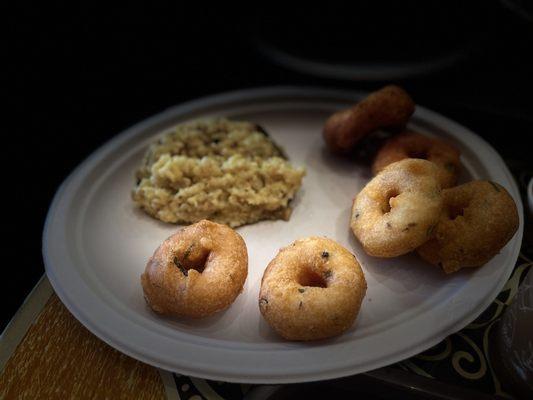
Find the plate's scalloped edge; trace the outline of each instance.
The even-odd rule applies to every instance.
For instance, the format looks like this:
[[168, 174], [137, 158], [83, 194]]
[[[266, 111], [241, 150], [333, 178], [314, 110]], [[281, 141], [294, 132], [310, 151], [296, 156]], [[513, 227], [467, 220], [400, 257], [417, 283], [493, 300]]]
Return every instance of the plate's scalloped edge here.
[[365, 95], [365, 92], [308, 87], [281, 86], [277, 87], [256, 88], [241, 90], [202, 98], [169, 108], [135, 125], [109, 140], [76, 167], [60, 186], [55, 195], [47, 215], [43, 231], [42, 251], [46, 272], [51, 284], [59, 297], [72, 314], [100, 339], [131, 357], [166, 370], [170, 370], [201, 378], [241, 383], [289, 383], [304, 382], [337, 378], [371, 370], [403, 360], [429, 348], [470, 323], [490, 304], [504, 286], [512, 271], [520, 250], [523, 232], [523, 206], [516, 182], [500, 156], [487, 142], [463, 126], [439, 114], [417, 105], [417, 114], [427, 114], [431, 119], [466, 132], [476, 140], [495, 158], [504, 166], [503, 171], [513, 187], [507, 187], [517, 204], [520, 220], [519, 230], [513, 240], [513, 265], [508, 267], [504, 279], [499, 280], [492, 295], [488, 296], [468, 315], [454, 323], [449, 328], [417, 345], [370, 363], [366, 363], [363, 367], [346, 367], [325, 371], [309, 371], [288, 375], [282, 370], [279, 375], [265, 374], [258, 376], [246, 376], [239, 372], [231, 373], [228, 366], [218, 369], [199, 369], [184, 365], [169, 364], [147, 356], [129, 347], [128, 343], [109, 338], [103, 330], [91, 323], [91, 319], [80, 309], [62, 287], [51, 266], [50, 255], [48, 254], [51, 225], [57, 207], [64, 194], [67, 187], [81, 171], [112, 148], [125, 142], [142, 130], [146, 129], [176, 113], [186, 114], [195, 111], [201, 107], [211, 107], [231, 102], [255, 99], [266, 101], [270, 98], [275, 99], [281, 96], [288, 98], [295, 97], [304, 100], [319, 97], [338, 102], [350, 102]]

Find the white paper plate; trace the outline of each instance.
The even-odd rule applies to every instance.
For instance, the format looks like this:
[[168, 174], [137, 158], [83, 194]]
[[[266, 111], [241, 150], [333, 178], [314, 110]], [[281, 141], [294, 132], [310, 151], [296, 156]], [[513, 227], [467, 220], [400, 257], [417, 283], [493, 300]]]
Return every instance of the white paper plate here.
[[[479, 178], [490, 179], [503, 185], [515, 199], [520, 213], [520, 229], [507, 246], [483, 268], [447, 276], [412, 255], [386, 260], [367, 256], [353, 237], [348, 226], [351, 200], [371, 176], [368, 166], [332, 156], [325, 150], [321, 134], [323, 123], [330, 113], [360, 98], [361, 93], [301, 88], [267, 88], [241, 91], [206, 98], [172, 108], [129, 129], [103, 146], [78, 167], [60, 187], [50, 208], [43, 236], [43, 251], [47, 275], [58, 295], [71, 312], [91, 331], [107, 343], [133, 357], [162, 368], [194, 376], [225, 381], [264, 383], [301, 382], [339, 377], [374, 369], [406, 358], [426, 349], [467, 324], [488, 306], [508, 279], [519, 252], [523, 227], [523, 216], [519, 193], [511, 175], [499, 155], [484, 141], [462, 126], [419, 106], [410, 124], [415, 129], [453, 141], [461, 150], [466, 173], [462, 179]], [[176, 231], [177, 227], [156, 221], [134, 207], [130, 195], [134, 182], [134, 173], [149, 143], [164, 130], [187, 119], [222, 116], [253, 121], [263, 126], [286, 151], [294, 164], [306, 166], [307, 172], [290, 221], [267, 221], [237, 229], [247, 243], [249, 255], [249, 274], [244, 291], [227, 312], [199, 321], [183, 321], [161, 318], [151, 312], [144, 302], [139, 279], [146, 262], [160, 242]], [[281, 340], [260, 317], [257, 300], [260, 281], [264, 269], [280, 248], [300, 237], [322, 235], [335, 239], [358, 256], [365, 274], [369, 288], [357, 322], [346, 334], [331, 340], [309, 343], [292, 343]]]

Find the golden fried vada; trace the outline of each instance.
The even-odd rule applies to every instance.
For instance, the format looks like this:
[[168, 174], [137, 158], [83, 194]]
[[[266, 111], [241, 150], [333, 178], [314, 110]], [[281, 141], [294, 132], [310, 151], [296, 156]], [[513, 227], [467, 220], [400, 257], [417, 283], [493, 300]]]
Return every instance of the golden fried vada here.
[[350, 225], [353, 232], [367, 253], [372, 256], [383, 257], [394, 257], [410, 252], [429, 239], [431, 229], [438, 221], [442, 206], [442, 202], [440, 186], [437, 180], [438, 166], [426, 160], [416, 159], [406, 159], [391, 164], [371, 180], [355, 198], [353, 204]]
[[389, 85], [371, 94], [351, 108], [339, 111], [331, 116], [326, 122], [323, 131], [323, 135], [328, 148], [335, 153], [347, 153], [353, 150], [354, 146], [366, 135], [381, 128], [394, 127], [403, 127], [415, 110], [415, 104], [408, 94], [400, 87], [393, 85]]
[[478, 267], [484, 265], [498, 253], [514, 235], [519, 225], [519, 219], [516, 204], [504, 187], [491, 181], [477, 180], [453, 188], [442, 190], [443, 202], [443, 207], [440, 219], [433, 232], [433, 237], [417, 249], [418, 254], [425, 260], [441, 268], [447, 273], [452, 273], [466, 267]]
[[141, 281], [145, 298], [148, 304], [156, 313], [180, 317], [200, 318], [213, 314], [227, 308], [242, 291], [247, 276], [248, 258], [245, 242], [239, 234], [227, 226], [202, 219], [197, 223], [184, 228], [164, 241], [149, 260], [141, 277]]
[[270, 262], [263, 275], [259, 297], [259, 306], [261, 314], [275, 331], [286, 339], [304, 341], [328, 338], [342, 333], [350, 327], [356, 319], [367, 287], [363, 272], [354, 255], [333, 240], [321, 237], [310, 237], [295, 241], [290, 245], [280, 250], [276, 257]]
[[430, 137], [411, 131], [406, 131], [387, 140], [376, 156], [372, 167], [374, 174], [378, 173], [391, 163], [407, 158], [413, 158], [426, 159], [434, 163], [439, 167], [438, 178], [442, 188], [447, 188], [455, 185], [461, 168], [460, 153], [458, 149], [452, 145], [440, 139]]

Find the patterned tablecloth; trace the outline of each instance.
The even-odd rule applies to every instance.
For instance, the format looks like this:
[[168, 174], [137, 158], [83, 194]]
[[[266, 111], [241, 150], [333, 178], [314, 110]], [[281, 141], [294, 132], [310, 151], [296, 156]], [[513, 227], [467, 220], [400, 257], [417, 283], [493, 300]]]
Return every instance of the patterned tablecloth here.
[[[280, 388], [275, 386], [246, 385], [211, 381], [175, 374], [157, 369], [120, 353], [98, 339], [83, 327], [68, 311], [54, 293], [47, 279], [43, 277], [4, 332], [0, 340], [0, 399], [39, 398], [53, 399], [78, 398], [139, 399], [217, 399], [266, 398]], [[527, 231], [532, 226], [529, 220], [526, 224], [526, 233], [519, 259], [507, 284], [490, 306], [472, 323], [425, 352], [386, 368], [390, 370], [407, 371], [409, 376], [425, 377], [434, 382], [442, 383], [504, 398], [513, 398], [490, 358], [494, 334], [500, 317], [515, 295], [521, 281], [533, 264], [533, 250]], [[522, 190], [530, 174], [522, 173], [517, 178]]]

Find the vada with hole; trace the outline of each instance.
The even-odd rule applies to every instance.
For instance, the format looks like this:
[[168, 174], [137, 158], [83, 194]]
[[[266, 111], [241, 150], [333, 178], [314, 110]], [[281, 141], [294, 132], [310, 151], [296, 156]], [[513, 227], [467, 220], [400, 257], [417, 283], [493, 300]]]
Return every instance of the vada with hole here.
[[514, 235], [519, 225], [519, 219], [516, 204], [504, 187], [491, 181], [477, 180], [453, 188], [442, 190], [443, 206], [439, 221], [435, 228], [431, 239], [417, 249], [418, 254], [425, 260], [434, 265], [439, 266], [445, 273], [452, 273], [463, 268], [482, 266], [495, 256], [507, 243]]
[[455, 185], [461, 168], [460, 153], [458, 149], [449, 143], [437, 138], [429, 137], [413, 131], [406, 131], [389, 139], [378, 152], [371, 168], [376, 175], [387, 166], [394, 162], [409, 158], [425, 159], [434, 163], [439, 167], [437, 176], [442, 188], [447, 188]]
[[434, 227], [438, 222], [442, 206], [441, 190], [438, 181], [438, 167], [430, 161], [419, 159], [406, 159], [391, 164], [371, 180], [360, 192], [355, 198], [353, 202], [350, 225], [354, 234], [369, 255], [379, 257], [396, 257], [414, 250], [430, 238]]
[[276, 257], [269, 263], [263, 275], [259, 297], [259, 308], [262, 315], [272, 328], [285, 339], [301, 341], [324, 339], [341, 334], [351, 327], [359, 312], [367, 287], [363, 272], [354, 255], [333, 240], [321, 237], [310, 237], [295, 241], [290, 245], [280, 250]]
[[155, 313], [173, 316], [197, 318], [206, 317], [229, 307], [242, 291], [247, 276], [248, 262], [247, 248], [241, 236], [228, 226], [205, 220], [184, 228], [164, 241], [149, 260], [141, 277], [141, 282], [147, 303]]
[[350, 153], [361, 139], [372, 132], [382, 128], [403, 128], [415, 110], [415, 104], [407, 92], [398, 86], [390, 85], [372, 93], [352, 107], [338, 112], [329, 117], [325, 124], [323, 131], [323, 136], [328, 147], [333, 153]]

